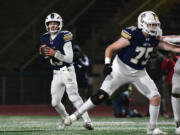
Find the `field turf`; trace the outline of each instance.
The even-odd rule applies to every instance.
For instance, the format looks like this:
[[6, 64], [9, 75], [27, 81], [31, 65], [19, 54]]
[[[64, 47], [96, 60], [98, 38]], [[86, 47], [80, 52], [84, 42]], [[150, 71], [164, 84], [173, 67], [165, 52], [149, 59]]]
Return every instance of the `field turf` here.
[[[83, 124], [82, 120], [80, 120], [74, 123], [70, 126], [65, 129], [66, 130], [60, 131], [58, 130], [57, 126], [60, 120], [60, 117], [56, 116], [0, 116], [0, 135], [145, 135], [146, 133], [146, 129], [149, 118], [148, 117], [140, 118], [124, 118], [102, 117], [91, 117], [95, 128], [92, 132], [87, 130], [82, 126]], [[160, 117], [158, 121], [158, 124], [160, 128], [169, 133], [167, 134], [169, 135], [173, 135], [174, 133], [174, 126], [173, 119]]]

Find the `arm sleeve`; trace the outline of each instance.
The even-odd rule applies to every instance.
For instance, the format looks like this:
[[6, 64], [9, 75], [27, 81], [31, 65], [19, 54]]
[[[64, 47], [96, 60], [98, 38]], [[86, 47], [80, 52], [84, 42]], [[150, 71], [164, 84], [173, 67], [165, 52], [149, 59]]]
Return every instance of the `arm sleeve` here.
[[170, 38], [172, 37], [165, 37], [163, 40], [163, 41], [168, 42], [175, 43], [180, 42], [180, 37]]
[[64, 45], [63, 49], [65, 54], [66, 55], [61, 54], [61, 52], [60, 51], [56, 51], [55, 56], [54, 57], [61, 61], [69, 63], [72, 63], [73, 59], [73, 55], [72, 44], [71, 42], [66, 42]]

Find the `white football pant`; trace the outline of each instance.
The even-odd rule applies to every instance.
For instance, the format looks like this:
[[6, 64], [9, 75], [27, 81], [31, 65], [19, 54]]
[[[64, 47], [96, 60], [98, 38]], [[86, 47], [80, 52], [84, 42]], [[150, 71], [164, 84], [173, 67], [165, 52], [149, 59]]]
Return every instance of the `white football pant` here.
[[[52, 106], [61, 114], [63, 119], [69, 114], [66, 111], [64, 106], [61, 102], [63, 96], [65, 91], [66, 90], [68, 97], [74, 106], [77, 110], [83, 105], [83, 101], [81, 97], [79, 96], [77, 83], [76, 78], [75, 70], [73, 65], [72, 65], [68, 67], [65, 66], [63, 67], [59, 70], [54, 70], [53, 73], [53, 79], [51, 83], [51, 90], [52, 102]], [[89, 122], [91, 121], [89, 117], [87, 112], [85, 112], [82, 116], [82, 117], [84, 120], [84, 122]]]
[[136, 70], [123, 63], [118, 57], [117, 55], [113, 61], [112, 68], [113, 69], [110, 75], [107, 76], [104, 81], [100, 89], [104, 90], [105, 91], [111, 96], [114, 92], [116, 90], [121, 86], [125, 84], [130, 83], [134, 84], [134, 85], [138, 90], [141, 93], [149, 99], [156, 95], [159, 95], [159, 93], [155, 84], [153, 80], [150, 78], [145, 69], [141, 70]]

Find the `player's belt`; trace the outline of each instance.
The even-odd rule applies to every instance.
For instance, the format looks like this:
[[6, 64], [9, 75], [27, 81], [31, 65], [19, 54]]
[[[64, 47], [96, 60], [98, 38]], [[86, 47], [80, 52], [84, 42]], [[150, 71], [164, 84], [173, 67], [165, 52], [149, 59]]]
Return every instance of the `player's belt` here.
[[60, 66], [54, 66], [53, 69], [56, 70], [60, 70], [61, 68], [66, 66], [67, 68], [72, 65], [70, 64], [64, 64]]

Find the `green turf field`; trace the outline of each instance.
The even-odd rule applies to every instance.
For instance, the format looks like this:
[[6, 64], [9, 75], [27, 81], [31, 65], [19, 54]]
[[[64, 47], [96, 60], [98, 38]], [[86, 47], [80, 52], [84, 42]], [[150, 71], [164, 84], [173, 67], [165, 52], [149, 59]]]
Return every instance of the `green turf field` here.
[[[55, 116], [0, 116], [0, 135], [145, 135], [146, 133], [146, 127], [148, 122], [148, 118], [147, 117], [143, 118], [123, 118], [101, 117], [92, 117], [93, 123], [95, 127], [95, 130], [91, 131], [85, 130], [82, 126], [82, 120], [75, 122], [72, 126], [68, 127], [63, 131], [58, 131], [57, 126], [57, 125], [59, 121], [59, 117]], [[159, 118], [158, 125], [159, 123], [159, 127], [165, 131], [167, 131], [169, 135], [173, 135], [174, 133], [174, 126], [173, 119], [165, 118]]]

